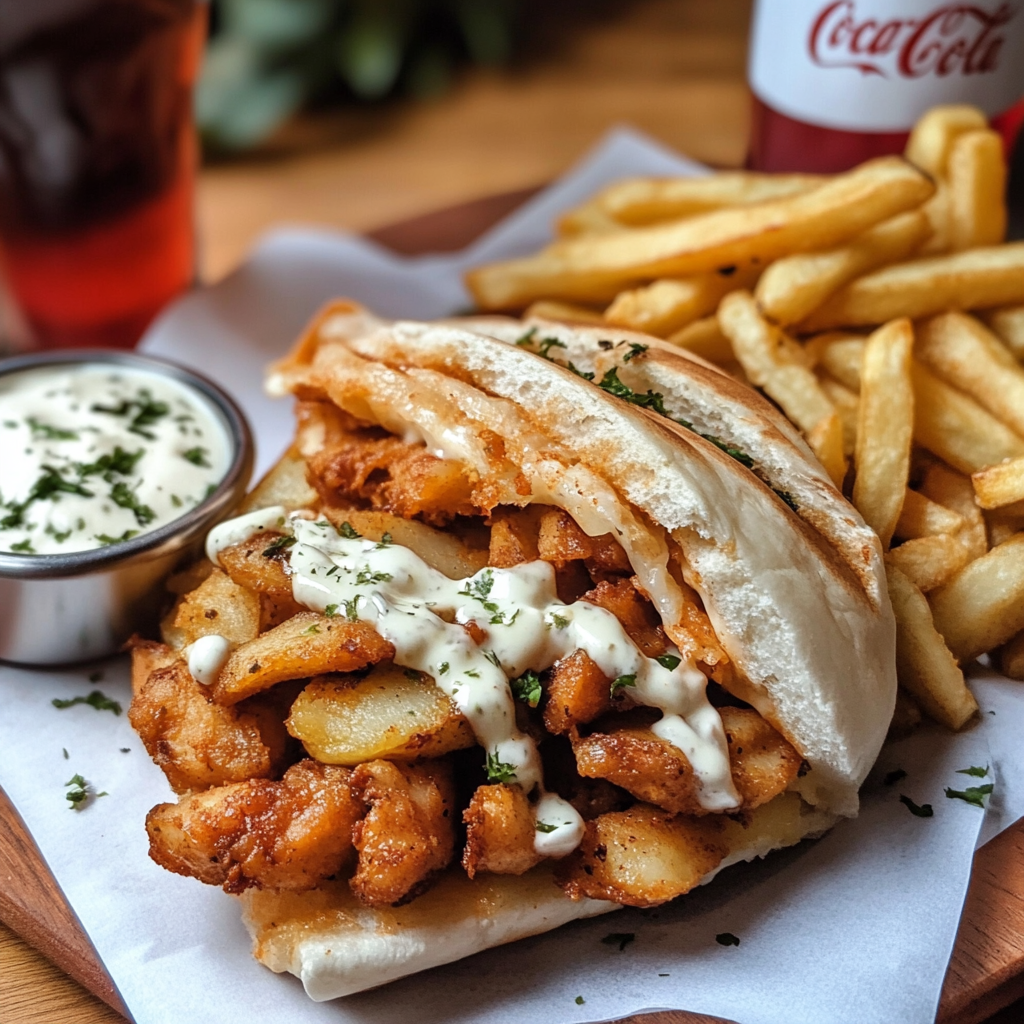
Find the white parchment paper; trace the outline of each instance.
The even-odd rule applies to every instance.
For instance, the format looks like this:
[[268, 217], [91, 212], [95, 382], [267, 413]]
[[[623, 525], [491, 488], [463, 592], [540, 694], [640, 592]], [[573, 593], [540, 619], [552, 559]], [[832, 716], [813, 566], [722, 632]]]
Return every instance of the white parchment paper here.
[[[980, 668], [970, 680], [984, 711], [976, 725], [956, 737], [931, 728], [888, 748], [863, 791], [863, 813], [822, 838], [757, 863], [729, 868], [711, 885], [657, 911], [627, 910], [504, 947], [346, 1000], [314, 1005], [291, 976], [275, 976], [254, 962], [234, 899], [213, 888], [165, 872], [148, 860], [143, 818], [153, 804], [173, 798], [160, 771], [151, 763], [124, 717], [82, 705], [58, 711], [50, 702], [100, 688], [127, 708], [131, 693], [123, 658], [101, 665], [102, 681], [89, 681], [95, 666], [59, 673], [0, 668], [0, 783], [15, 803], [139, 1024], [266, 1024], [328, 1022], [339, 1024], [546, 1024], [609, 1019], [646, 1009], [675, 1008], [710, 1013], [747, 1024], [920, 1024], [933, 1021], [965, 894], [975, 846], [1024, 815], [1024, 686]], [[293, 432], [290, 407], [261, 396], [262, 365], [282, 353], [320, 303], [342, 294], [360, 299], [384, 314], [428, 318], [465, 307], [460, 271], [479, 261], [528, 251], [546, 240], [553, 214], [611, 180], [629, 174], [701, 173], [701, 168], [628, 131], [615, 132], [571, 173], [462, 254], [401, 259], [357, 238], [310, 232], [279, 232], [265, 240], [232, 278], [178, 302], [152, 330], [144, 348], [196, 367], [230, 388], [254, 422], [261, 470], [274, 460]], [[956, 772], [971, 765], [990, 766], [996, 787], [988, 814], [943, 794], [979, 782]], [[77, 772], [106, 795], [73, 813], [64, 798], [66, 781]], [[932, 818], [915, 817], [899, 799], [902, 794], [935, 810]], [[636, 935], [623, 951], [599, 940], [613, 931]], [[721, 946], [714, 938], [725, 931], [740, 937], [740, 946]], [[881, 780], [896, 767], [908, 776], [889, 786]]]

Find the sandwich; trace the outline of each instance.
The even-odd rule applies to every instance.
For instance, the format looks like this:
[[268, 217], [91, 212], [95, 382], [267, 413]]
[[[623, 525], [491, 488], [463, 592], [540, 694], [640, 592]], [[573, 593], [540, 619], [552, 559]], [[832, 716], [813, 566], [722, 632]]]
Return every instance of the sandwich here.
[[325, 309], [267, 378], [272, 393], [296, 399], [295, 442], [233, 517], [210, 532], [204, 557], [168, 581], [176, 600], [162, 623], [162, 642], [134, 642], [131, 721], [178, 796], [147, 815], [151, 855], [160, 865], [236, 894], [259, 960], [273, 970], [293, 972], [317, 1001], [346, 995], [580, 918], [675, 899], [729, 866], [821, 834], [858, 808], [858, 790], [882, 746], [896, 699], [894, 626], [878, 541], [779, 410], [720, 369], [654, 338], [606, 327], [487, 316], [427, 323], [382, 320], [355, 303], [340, 301]]

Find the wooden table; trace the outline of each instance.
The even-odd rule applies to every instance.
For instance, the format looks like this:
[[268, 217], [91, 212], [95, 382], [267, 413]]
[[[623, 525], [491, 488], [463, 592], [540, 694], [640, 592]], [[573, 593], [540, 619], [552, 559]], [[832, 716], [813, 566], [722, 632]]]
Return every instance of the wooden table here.
[[[209, 167], [201, 174], [198, 197], [203, 278], [214, 281], [236, 266], [256, 238], [270, 225], [282, 222], [316, 224], [357, 231], [486, 194], [529, 187], [557, 175], [616, 123], [631, 123], [693, 157], [721, 165], [739, 165], [744, 155], [748, 121], [748, 95], [743, 76], [750, 0], [649, 0], [619, 7], [619, 12], [571, 37], [549, 59], [508, 75], [472, 73], [444, 100], [427, 105], [394, 107], [383, 114], [356, 113], [307, 121], [289, 130], [271, 155]], [[0, 1020], [5, 1024], [121, 1024], [124, 1019], [62, 973], [0, 924]], [[1015, 1024], [1024, 1018], [1024, 1006], [1017, 1003], [989, 1024]], [[320, 141], [312, 150], [295, 143], [302, 136]]]

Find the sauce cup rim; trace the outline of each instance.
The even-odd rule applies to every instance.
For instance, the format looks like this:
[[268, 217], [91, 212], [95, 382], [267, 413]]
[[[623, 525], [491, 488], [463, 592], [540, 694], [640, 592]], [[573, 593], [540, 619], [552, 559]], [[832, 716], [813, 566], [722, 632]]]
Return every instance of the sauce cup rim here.
[[249, 425], [239, 406], [225, 390], [203, 375], [174, 361], [129, 351], [95, 348], [83, 348], [17, 355], [0, 359], [0, 378], [19, 372], [50, 366], [103, 364], [118, 365], [161, 374], [198, 393], [220, 417], [228, 435], [231, 455], [228, 467], [215, 490], [199, 504], [165, 525], [126, 541], [102, 547], [70, 552], [39, 554], [0, 552], [0, 578], [15, 579], [69, 578], [107, 570], [129, 563], [149, 561], [192, 543], [229, 512], [243, 495], [248, 485], [253, 463], [253, 440]]

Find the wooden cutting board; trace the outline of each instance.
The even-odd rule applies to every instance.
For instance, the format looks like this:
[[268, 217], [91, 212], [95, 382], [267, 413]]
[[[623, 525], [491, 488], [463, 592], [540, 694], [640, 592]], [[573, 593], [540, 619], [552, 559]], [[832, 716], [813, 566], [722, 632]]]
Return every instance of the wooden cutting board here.
[[[969, 892], [942, 995], [938, 1024], [976, 1024], [1024, 995], [1024, 819], [977, 851]], [[110, 1006], [127, 1016], [127, 1011], [96, 952], [41, 857], [21, 818], [0, 788], [0, 920]], [[369, 233], [374, 240], [405, 255], [459, 250], [539, 190], [535, 188], [485, 198]], [[656, 1013], [630, 1019], [641, 1024], [709, 1024], [718, 1019], [686, 1013]]]

